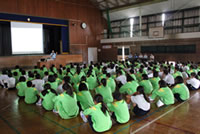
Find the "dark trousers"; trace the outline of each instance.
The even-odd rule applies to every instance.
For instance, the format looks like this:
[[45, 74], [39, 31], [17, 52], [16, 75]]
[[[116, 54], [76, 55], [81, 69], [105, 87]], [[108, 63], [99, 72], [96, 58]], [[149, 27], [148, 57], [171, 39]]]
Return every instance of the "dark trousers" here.
[[113, 112], [111, 116], [112, 119], [118, 124], [120, 124], [117, 120], [115, 113]]
[[187, 84], [188, 89], [191, 90], [198, 90], [190, 84]]
[[174, 94], [174, 96], [178, 101], [179, 102], [183, 102], [185, 101], [180, 98], [180, 94]]
[[141, 109], [136, 105], [133, 110], [133, 111], [135, 114], [135, 115], [139, 116], [143, 116], [147, 114], [150, 110], [146, 111], [145, 111]]
[[87, 119], [90, 126], [94, 132], [96, 132], [93, 127], [93, 124], [90, 114]]

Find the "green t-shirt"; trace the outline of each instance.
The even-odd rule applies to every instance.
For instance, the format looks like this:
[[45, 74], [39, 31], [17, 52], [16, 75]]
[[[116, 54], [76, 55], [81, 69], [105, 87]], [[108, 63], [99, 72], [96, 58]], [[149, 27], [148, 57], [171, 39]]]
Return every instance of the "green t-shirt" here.
[[27, 87], [27, 86], [26, 82], [19, 82], [16, 87], [16, 88], [18, 91], [18, 96], [22, 97], [25, 96], [25, 91]]
[[177, 84], [172, 90], [173, 94], [179, 94], [181, 99], [184, 100], [186, 100], [190, 98], [190, 93], [187, 87], [184, 83], [180, 84]]
[[56, 94], [52, 93], [49, 89], [48, 92], [44, 97], [42, 94], [43, 93], [40, 93], [40, 97], [43, 99], [42, 104], [42, 106], [45, 108], [43, 109], [49, 110], [53, 110], [54, 106], [54, 104], [53, 100], [55, 96], [56, 98]]
[[130, 74], [131, 77], [136, 81], [137, 81], [137, 79], [135, 75], [136, 74]]
[[114, 112], [114, 113], [116, 117], [117, 122], [122, 123], [127, 123], [129, 121], [130, 117], [129, 111], [128, 108], [126, 101], [122, 100], [120, 101], [118, 101], [111, 103], [108, 104], [108, 107], [110, 111]]
[[111, 89], [112, 93], [115, 92], [116, 86], [115, 80], [112, 78], [108, 78], [107, 81], [107, 87], [108, 85]]
[[137, 87], [140, 85], [135, 81], [130, 81], [132, 82], [128, 82], [125, 84], [119, 89], [120, 93], [126, 93], [130, 95], [131, 95], [137, 91]]
[[96, 90], [97, 95], [98, 93], [102, 95], [103, 97], [103, 99], [104, 103], [109, 103], [113, 102], [113, 99], [112, 92], [109, 86], [108, 85], [105, 87], [102, 85], [101, 85], [97, 87]]
[[150, 81], [153, 87], [153, 91], [160, 89], [159, 88], [159, 81], [161, 80], [160, 77], [153, 77], [155, 78], [151, 78]]
[[51, 85], [51, 88], [55, 90], [56, 91], [57, 91], [58, 85], [57, 81], [53, 82], [46, 82]]
[[84, 115], [90, 115], [91, 117], [91, 119], [93, 123], [93, 127], [96, 132], [103, 132], [108, 130], [112, 127], [112, 123], [111, 118], [108, 112], [106, 110], [106, 114], [104, 114], [101, 110], [101, 105], [102, 107], [101, 103], [99, 103], [93, 106], [94, 107], [89, 108], [84, 111]]
[[62, 119], [68, 119], [73, 118], [77, 116], [79, 112], [79, 108], [77, 104], [77, 100], [75, 92], [73, 96], [74, 97], [69, 96], [68, 94], [64, 92], [65, 93], [63, 93], [58, 96], [57, 96], [53, 99], [54, 105], [54, 109], [58, 111], [59, 114]]
[[80, 74], [75, 73], [72, 77], [72, 82], [75, 84], [79, 83], [81, 79], [81, 77], [85, 75], [84, 72], [80, 72]]
[[138, 72], [136, 75], [137, 81], [139, 81], [139, 83], [142, 79], [142, 74]]
[[25, 102], [28, 104], [32, 104], [36, 102], [37, 101], [37, 97], [38, 91], [36, 88], [32, 87], [29, 87], [25, 89]]
[[174, 104], [174, 96], [170, 88], [168, 87], [162, 87], [164, 88], [160, 88], [158, 91], [154, 92], [153, 93], [151, 97], [153, 99], [154, 99], [158, 96], [162, 102], [166, 105]]
[[87, 77], [87, 81], [89, 88], [89, 90], [92, 90], [98, 86], [98, 85], [96, 77], [90, 76], [91, 77]]
[[183, 77], [182, 73], [178, 71], [175, 71], [177, 72], [173, 74], [173, 76], [175, 79], [178, 75], [179, 76]]
[[94, 104], [93, 99], [89, 91], [81, 91], [77, 93], [77, 99], [80, 103], [82, 109], [84, 110], [89, 108], [93, 106]]
[[151, 80], [142, 80], [139, 84], [139, 85], [144, 87], [144, 93], [147, 94], [151, 94], [152, 90], [153, 92], [153, 87], [150, 81]]

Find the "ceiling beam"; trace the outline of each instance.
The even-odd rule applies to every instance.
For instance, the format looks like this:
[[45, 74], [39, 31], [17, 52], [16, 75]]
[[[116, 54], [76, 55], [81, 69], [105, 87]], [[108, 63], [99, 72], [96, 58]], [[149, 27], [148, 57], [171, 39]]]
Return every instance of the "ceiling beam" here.
[[[143, 6], [152, 4], [162, 2], [167, 1], [169, 0], [139, 0], [139, 1], [127, 4], [119, 6], [115, 6], [115, 7], [109, 9], [111, 14], [111, 12], [114, 12], [127, 9], [132, 8]], [[106, 11], [107, 10], [103, 10], [104, 14]]]

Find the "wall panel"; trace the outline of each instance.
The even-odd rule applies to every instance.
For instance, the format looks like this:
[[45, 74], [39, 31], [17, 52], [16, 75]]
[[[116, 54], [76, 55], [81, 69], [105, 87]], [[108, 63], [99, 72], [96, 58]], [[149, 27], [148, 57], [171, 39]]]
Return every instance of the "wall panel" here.
[[[102, 23], [105, 21], [101, 13], [97, 8], [93, 6], [89, 0], [58, 0], [60, 1], [52, 0], [0, 0], [0, 12], [4, 12], [16, 14], [21, 14], [33, 16], [47, 17], [51, 18], [64, 19], [69, 20], [70, 45], [71, 44], [77, 44], [81, 45], [81, 44], [85, 45], [83, 50], [83, 47], [82, 49], [82, 53], [86, 54], [87, 53], [86, 49], [88, 46], [92, 46], [96, 47], [100, 45], [100, 41], [96, 39], [98, 35], [103, 31], [104, 25], [106, 23]], [[81, 22], [86, 22], [88, 26], [87, 28], [83, 30], [80, 26]], [[73, 55], [74, 49], [74, 47], [69, 47], [73, 50], [70, 50]], [[82, 60], [87, 61], [87, 56], [84, 56]]]

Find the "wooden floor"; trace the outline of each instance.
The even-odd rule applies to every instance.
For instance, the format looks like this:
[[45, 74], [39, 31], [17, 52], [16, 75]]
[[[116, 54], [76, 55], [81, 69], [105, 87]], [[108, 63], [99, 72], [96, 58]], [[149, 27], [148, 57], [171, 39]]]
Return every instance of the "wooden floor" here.
[[[0, 134], [74, 134], [78, 133], [83, 134], [91, 134], [93, 133], [88, 124], [89, 123], [84, 123], [80, 117], [68, 120], [63, 120], [58, 116], [51, 112], [47, 112], [40, 107], [33, 105], [29, 105], [25, 104], [23, 100], [19, 100], [16, 95], [16, 91], [7, 91], [4, 89], [0, 89]], [[191, 92], [191, 98], [187, 102], [181, 103], [177, 103], [171, 106], [167, 106], [160, 108], [156, 108], [153, 103], [152, 108], [149, 114], [143, 117], [139, 118], [132, 116], [132, 118], [127, 124], [121, 125], [113, 125], [112, 129], [104, 134], [126, 134], [130, 133], [147, 134], [200, 134], [200, 91], [195, 92]]]

